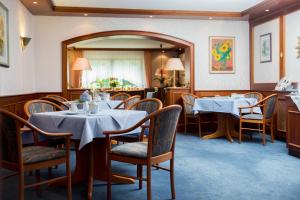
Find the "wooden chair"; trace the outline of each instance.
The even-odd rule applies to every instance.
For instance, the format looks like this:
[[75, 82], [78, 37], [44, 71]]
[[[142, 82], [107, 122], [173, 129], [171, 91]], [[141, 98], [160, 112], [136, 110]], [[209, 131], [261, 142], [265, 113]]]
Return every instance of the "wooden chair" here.
[[[198, 125], [198, 132], [200, 138], [202, 136], [201, 131], [201, 125], [200, 114], [194, 115], [193, 109], [194, 103], [196, 98], [200, 98], [198, 96], [188, 93], [184, 93], [181, 95], [182, 101], [183, 99], [184, 117], [184, 132], [186, 135], [187, 128], [187, 124], [194, 124]], [[188, 122], [189, 117], [190, 118], [198, 120], [196, 121], [198, 122]]]
[[26, 115], [28, 118], [34, 113], [46, 112], [61, 111], [63, 110], [63, 108], [56, 104], [52, 102], [46, 100], [42, 100], [38, 99], [39, 100], [31, 100], [25, 103], [24, 107], [24, 111]]
[[69, 106], [66, 102], [67, 101], [62, 101], [57, 98], [49, 96], [44, 97], [40, 98], [43, 100], [49, 101], [58, 105], [64, 110], [69, 110], [70, 107]]
[[245, 93], [244, 96], [246, 98], [253, 98], [257, 99], [257, 102], [259, 102], [263, 99], [263, 95], [261, 93], [257, 92], [247, 92], [249, 93]]
[[[128, 107], [128, 110], [136, 110], [145, 111], [149, 114], [148, 115], [162, 108], [162, 103], [159, 99], [153, 98], [147, 98], [149, 99], [144, 99], [139, 101]], [[143, 125], [141, 133], [131, 134], [126, 135], [113, 138], [117, 141], [128, 142], [135, 142], [142, 141], [144, 137], [145, 132], [147, 133], [149, 132], [147, 127]]]
[[119, 93], [114, 95], [110, 98], [113, 100], [123, 100], [123, 101], [129, 98], [130, 97], [132, 96], [126, 93]]
[[55, 95], [48, 95], [45, 97], [49, 97], [57, 100], [61, 102], [66, 102], [69, 100], [61, 96]]
[[[159, 167], [159, 168], [170, 172], [170, 176], [172, 199], [175, 199], [174, 170], [174, 156], [176, 132], [176, 128], [182, 107], [178, 105], [173, 105], [161, 109], [152, 113], [132, 127], [125, 130], [111, 131], [103, 131], [106, 136], [107, 154], [108, 173], [107, 174], [107, 199], [111, 200], [111, 178], [112, 174], [111, 169], [111, 162], [112, 160], [126, 163], [137, 164], [137, 178], [139, 181], [139, 189], [142, 189], [142, 181], [147, 181], [147, 200], [151, 200], [151, 166], [170, 160], [170, 169]], [[111, 141], [114, 135], [127, 133], [143, 125], [143, 124], [149, 120], [150, 120], [150, 124], [148, 142], [139, 142], [127, 143], [111, 148]], [[142, 171], [143, 173], [143, 165], [147, 165], [147, 174], [146, 178], [143, 178]]]
[[[40, 185], [50, 183], [58, 182], [67, 180], [67, 190], [68, 200], [72, 199], [71, 184], [70, 155], [70, 141], [71, 133], [51, 133], [45, 132], [37, 128], [25, 120], [19, 117], [14, 114], [0, 108], [0, 135], [1, 139], [0, 144], [2, 154], [0, 158], [1, 160], [0, 167], [17, 172], [12, 175], [7, 176], [2, 178], [5, 179], [15, 175], [19, 175], [19, 199], [24, 200], [24, 189], [35, 187], [38, 189]], [[48, 137], [60, 137], [65, 139], [66, 149], [59, 149], [51, 147], [39, 146], [36, 140], [33, 146], [27, 146], [23, 148], [22, 143], [23, 126], [30, 130]], [[66, 163], [66, 176], [59, 177], [47, 180], [40, 181], [40, 169], [50, 167], [56, 165], [63, 164]], [[30, 184], [25, 184], [24, 172], [36, 171], [35, 175], [36, 177], [36, 183]]]
[[117, 109], [127, 109], [132, 105], [139, 101], [140, 101], [141, 97], [140, 95], [136, 95], [132, 96], [126, 99], [114, 108]]
[[[252, 106], [242, 107], [239, 108], [240, 116], [240, 122], [239, 139], [239, 143], [241, 143], [242, 139], [242, 131], [244, 130], [248, 130], [257, 131], [262, 134], [262, 144], [265, 145], [266, 141], [266, 126], [270, 126], [271, 137], [271, 141], [273, 144], [274, 140], [274, 113], [277, 101], [277, 94], [272, 94], [259, 102], [255, 105]], [[253, 128], [243, 127], [243, 123], [256, 124], [258, 125], [258, 129]], [[253, 109], [254, 107], [258, 107], [262, 108], [262, 114], [253, 113]], [[245, 109], [250, 110], [250, 113], [246, 113], [242, 111]], [[262, 125], [262, 130], [261, 128]]]

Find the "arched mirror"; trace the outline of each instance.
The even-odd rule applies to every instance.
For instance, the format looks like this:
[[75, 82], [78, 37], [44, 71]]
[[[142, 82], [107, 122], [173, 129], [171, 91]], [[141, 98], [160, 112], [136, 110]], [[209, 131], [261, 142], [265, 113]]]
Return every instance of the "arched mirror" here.
[[[63, 42], [63, 92], [65, 96], [70, 96], [70, 93], [79, 92], [85, 89], [95, 88], [103, 90], [123, 90], [127, 91], [144, 90], [145, 88], [162, 87], [170, 87], [172, 86], [190, 88], [193, 83], [191, 76], [193, 69], [193, 64], [192, 60], [193, 54], [193, 44], [173, 37], [155, 33], [136, 31], [111, 31], [92, 34], [71, 39]], [[177, 63], [171, 62], [175, 60]], [[177, 58], [172, 60], [171, 58]]]

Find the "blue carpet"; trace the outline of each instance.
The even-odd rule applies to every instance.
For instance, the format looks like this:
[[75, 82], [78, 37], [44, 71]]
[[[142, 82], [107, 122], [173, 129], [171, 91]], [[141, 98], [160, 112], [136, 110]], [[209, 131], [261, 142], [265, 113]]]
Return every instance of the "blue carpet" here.
[[[262, 146], [260, 138], [254, 138], [253, 141], [244, 141], [241, 145], [236, 142], [230, 144], [225, 139], [203, 140], [199, 139], [197, 136], [178, 134], [176, 143], [175, 164], [175, 175], [176, 195], [178, 200], [270, 200], [300, 200], [300, 159], [288, 155], [284, 142], [277, 141], [273, 144], [268, 141], [267, 146]], [[170, 199], [169, 173], [161, 170], [153, 169], [152, 188], [153, 200], [161, 200]], [[146, 183], [143, 190], [138, 190], [138, 184], [130, 185], [113, 185], [113, 199], [118, 200], [129, 199], [142, 200], [146, 199]], [[40, 197], [33, 188], [25, 191], [26, 199], [51, 199], [55, 200], [66, 199], [65, 187], [42, 187]], [[6, 200], [17, 199], [17, 178], [15, 177], [6, 180], [3, 185], [3, 195], [2, 199]], [[94, 185], [94, 199], [106, 199], [106, 187], [105, 183], [96, 181]], [[135, 175], [136, 166], [119, 163], [113, 163], [114, 171]], [[73, 186], [73, 199], [86, 199], [86, 184]], [[63, 173], [63, 166], [57, 170], [53, 170], [54, 174]], [[46, 178], [46, 170], [43, 174]], [[32, 180], [33, 177], [26, 177]], [[167, 162], [164, 166], [168, 166]], [[75, 159], [73, 154], [72, 159]]]

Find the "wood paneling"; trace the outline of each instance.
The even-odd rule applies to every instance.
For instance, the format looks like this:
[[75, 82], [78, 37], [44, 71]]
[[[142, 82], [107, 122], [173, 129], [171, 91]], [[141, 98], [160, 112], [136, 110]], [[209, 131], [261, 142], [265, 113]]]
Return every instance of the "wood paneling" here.
[[55, 93], [51, 92], [53, 93], [34, 93], [30, 94], [14, 95], [4, 96], [0, 96], [0, 108], [7, 110], [14, 113], [19, 116], [26, 118], [26, 116], [24, 112], [24, 104], [28, 101], [34, 99], [38, 99], [44, 96], [51, 94], [59, 95], [62, 94], [57, 92]]
[[249, 92], [249, 90], [196, 90], [198, 91], [194, 91], [194, 94], [200, 97], [213, 97], [217, 95], [222, 96], [229, 96], [233, 93], [237, 93], [241, 94]]
[[299, 124], [300, 118], [300, 113], [295, 105], [289, 96], [286, 96], [286, 103], [287, 111], [286, 109], [287, 115], [287, 128], [288, 126], [287, 133], [287, 145], [289, 150], [289, 154], [299, 157], [300, 157], [300, 122]]
[[285, 16], [280, 16], [279, 21], [280, 19], [280, 28], [279, 32], [280, 44], [279, 46], [280, 50], [279, 60], [280, 66], [280, 79], [284, 77], [285, 77], [286, 73], [285, 72]]

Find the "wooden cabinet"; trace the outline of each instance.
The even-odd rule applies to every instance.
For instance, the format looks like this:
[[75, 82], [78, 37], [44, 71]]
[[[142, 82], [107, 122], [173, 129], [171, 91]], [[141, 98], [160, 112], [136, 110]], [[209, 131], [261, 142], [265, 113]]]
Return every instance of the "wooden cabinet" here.
[[287, 119], [287, 146], [289, 150], [289, 154], [292, 155], [299, 157], [300, 157], [300, 113], [297, 108], [296, 106], [290, 97], [291, 96], [286, 96]]

